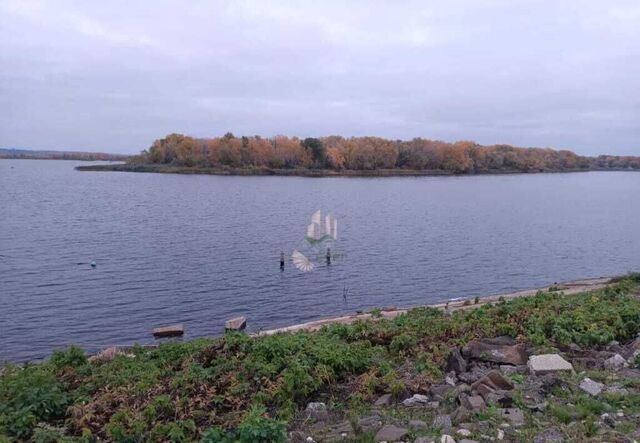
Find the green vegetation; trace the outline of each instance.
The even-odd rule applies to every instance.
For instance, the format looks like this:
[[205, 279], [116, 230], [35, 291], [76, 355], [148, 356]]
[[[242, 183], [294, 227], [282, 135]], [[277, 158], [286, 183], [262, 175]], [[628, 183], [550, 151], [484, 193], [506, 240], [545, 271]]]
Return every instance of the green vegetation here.
[[[640, 275], [634, 274], [603, 290], [574, 295], [544, 293], [448, 314], [435, 309], [419, 307], [391, 320], [360, 321], [350, 325], [336, 324], [314, 333], [303, 332], [253, 338], [241, 333], [227, 333], [224, 337], [165, 344], [156, 349], [134, 348], [129, 355], [119, 355], [109, 362], [90, 362], [76, 346], [56, 353], [44, 364], [8, 365], [0, 369], [0, 441], [91, 441], [95, 438], [120, 442], [163, 441], [244, 442], [285, 442], [287, 427], [294, 423], [307, 402], [322, 397], [331, 405], [358, 408], [371, 403], [380, 393], [390, 393], [399, 398], [408, 391], [419, 392], [440, 379], [450, 347], [462, 345], [472, 339], [507, 334], [541, 345], [553, 346], [572, 342], [585, 345], [604, 344], [611, 340], [628, 341], [640, 333], [640, 301], [634, 293], [640, 285]], [[550, 414], [563, 424], [577, 417], [590, 419], [612, 408], [640, 407], [640, 399], [636, 396], [607, 398], [607, 404], [584, 396], [575, 399], [571, 409], [562, 404], [550, 405]], [[520, 385], [522, 378], [513, 375], [512, 380]], [[591, 432], [589, 423], [584, 422], [584, 432]]]
[[546, 148], [522, 148], [505, 145], [483, 146], [471, 141], [459, 141], [454, 143], [418, 138], [407, 141], [385, 139], [377, 137], [358, 137], [346, 138], [338, 136], [300, 139], [295, 137], [277, 136], [272, 138], [252, 137], [236, 137], [230, 132], [222, 137], [199, 139], [179, 134], [171, 134], [162, 139], [156, 140], [149, 149], [130, 159], [128, 165], [112, 165], [78, 168], [84, 170], [119, 170], [139, 172], [207, 173], [321, 175], [354, 175], [471, 174], [556, 171], [617, 170], [640, 170], [640, 157], [603, 156], [593, 157], [579, 156], [571, 151]]

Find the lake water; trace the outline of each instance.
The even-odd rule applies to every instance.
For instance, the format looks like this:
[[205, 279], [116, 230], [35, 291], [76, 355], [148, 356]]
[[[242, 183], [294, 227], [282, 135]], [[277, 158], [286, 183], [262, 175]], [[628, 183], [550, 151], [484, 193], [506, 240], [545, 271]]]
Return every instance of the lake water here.
[[[74, 342], [92, 351], [114, 344], [152, 343], [151, 328], [184, 322], [187, 338], [220, 334], [225, 320], [242, 314], [248, 317], [248, 329], [271, 328], [379, 306], [407, 306], [541, 286], [556, 281], [618, 274], [640, 269], [640, 172], [613, 172], [461, 177], [363, 178], [229, 177], [74, 171], [78, 162], [60, 161], [0, 160], [0, 359], [21, 361], [46, 357], [53, 350]], [[288, 260], [284, 273], [279, 271], [279, 256], [301, 246], [311, 214], [318, 209], [332, 212], [338, 219], [339, 239], [333, 250], [340, 255], [331, 266], [320, 265], [310, 273], [298, 272]]]

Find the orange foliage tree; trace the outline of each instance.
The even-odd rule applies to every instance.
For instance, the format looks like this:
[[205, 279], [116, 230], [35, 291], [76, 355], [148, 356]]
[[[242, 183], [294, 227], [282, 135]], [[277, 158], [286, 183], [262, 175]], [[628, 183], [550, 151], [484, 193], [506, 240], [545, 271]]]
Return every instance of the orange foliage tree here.
[[363, 170], [404, 169], [422, 171], [439, 171], [458, 174], [502, 172], [528, 172], [600, 169], [640, 169], [640, 157], [601, 156], [597, 157], [585, 157], [566, 150], [555, 150], [548, 148], [520, 148], [502, 144], [498, 145], [483, 146], [471, 141], [459, 141], [454, 143], [418, 138], [406, 141], [390, 140], [378, 137], [350, 137], [332, 136], [302, 139], [280, 135], [270, 138], [255, 136], [236, 137], [230, 132], [221, 137], [199, 139], [179, 134], [171, 134], [154, 142], [150, 148], [134, 159], [136, 163], [169, 164], [187, 167], [296, 169], [323, 168], [334, 170]]

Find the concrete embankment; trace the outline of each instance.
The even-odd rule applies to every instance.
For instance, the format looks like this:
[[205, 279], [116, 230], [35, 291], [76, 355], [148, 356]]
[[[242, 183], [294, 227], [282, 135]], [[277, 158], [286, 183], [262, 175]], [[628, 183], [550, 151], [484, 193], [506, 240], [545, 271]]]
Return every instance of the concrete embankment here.
[[435, 304], [400, 308], [391, 307], [381, 309], [379, 316], [372, 313], [359, 313], [338, 317], [328, 318], [284, 327], [261, 331], [255, 334], [256, 336], [277, 334], [277, 333], [318, 330], [327, 325], [338, 324], [350, 324], [360, 320], [392, 319], [414, 308], [425, 307], [451, 311], [476, 308], [488, 304], [497, 302], [503, 299], [508, 300], [521, 297], [534, 296], [538, 291], [549, 292], [562, 292], [566, 294], [572, 294], [600, 289], [615, 281], [615, 277], [601, 277], [571, 281], [563, 283], [557, 283], [544, 287], [504, 294], [500, 294], [478, 297], [477, 302], [475, 298], [465, 299], [457, 299]]

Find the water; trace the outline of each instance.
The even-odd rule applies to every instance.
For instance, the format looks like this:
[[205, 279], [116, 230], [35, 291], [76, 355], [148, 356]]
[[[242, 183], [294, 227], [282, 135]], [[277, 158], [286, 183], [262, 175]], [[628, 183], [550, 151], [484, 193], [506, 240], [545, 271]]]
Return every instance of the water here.
[[[53, 350], [74, 342], [92, 351], [114, 344], [152, 343], [151, 328], [184, 322], [188, 337], [220, 334], [225, 319], [246, 314], [250, 330], [276, 327], [378, 306], [407, 306], [541, 286], [556, 281], [624, 273], [640, 269], [640, 172], [612, 172], [467, 177], [367, 178], [229, 177], [74, 171], [75, 161], [0, 160], [0, 359], [21, 361], [46, 357]], [[322, 266], [305, 275], [288, 264], [284, 272], [279, 271], [280, 250], [289, 253], [300, 245], [311, 214], [318, 209], [329, 210], [338, 217], [340, 238], [336, 248], [345, 255], [330, 267]], [[344, 287], [349, 287], [346, 302], [343, 297]]]

